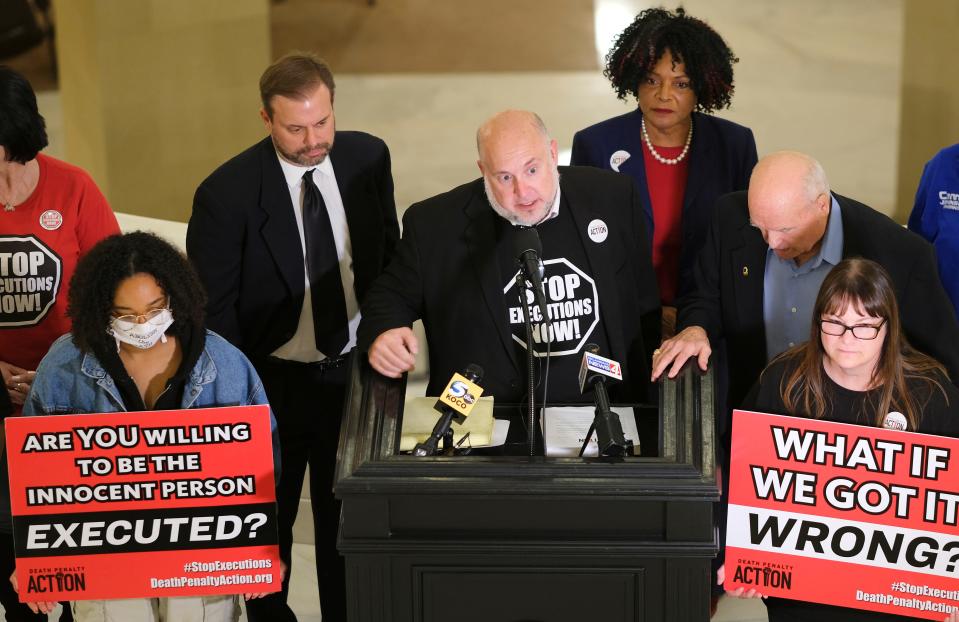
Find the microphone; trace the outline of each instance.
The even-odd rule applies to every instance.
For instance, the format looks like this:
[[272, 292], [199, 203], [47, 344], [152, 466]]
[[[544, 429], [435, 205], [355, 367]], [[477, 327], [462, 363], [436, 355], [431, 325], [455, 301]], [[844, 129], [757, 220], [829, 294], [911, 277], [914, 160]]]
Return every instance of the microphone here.
[[542, 315], [544, 322], [549, 322], [545, 297], [542, 280], [546, 269], [540, 257], [542, 253], [542, 245], [537, 230], [533, 227], [514, 227], [514, 254], [525, 278], [532, 283], [535, 299]]
[[625, 439], [619, 416], [611, 410], [606, 384], [622, 380], [622, 369], [618, 362], [598, 355], [599, 347], [592, 343], [586, 345], [579, 373], [580, 392], [585, 393], [588, 387], [592, 387], [594, 392], [595, 412], [594, 420], [580, 453], [581, 456], [594, 429], [596, 433], [600, 456], [610, 456], [617, 457], [632, 453], [633, 443]]
[[429, 438], [415, 446], [412, 453], [416, 456], [431, 456], [437, 454], [440, 440], [444, 438], [444, 450], [452, 445], [452, 436], [451, 425], [454, 421], [458, 424], [462, 424], [483, 392], [483, 388], [476, 384], [483, 379], [484, 371], [480, 366], [475, 364], [469, 364], [462, 374], [455, 373], [435, 404], [434, 409], [440, 412], [441, 416], [435, 425]]

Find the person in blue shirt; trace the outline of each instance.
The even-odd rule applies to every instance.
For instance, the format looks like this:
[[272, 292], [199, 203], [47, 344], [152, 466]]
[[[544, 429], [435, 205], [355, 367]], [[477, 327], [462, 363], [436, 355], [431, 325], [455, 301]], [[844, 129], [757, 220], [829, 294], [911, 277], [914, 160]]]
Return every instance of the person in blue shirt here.
[[936, 253], [940, 278], [959, 316], [959, 143], [941, 150], [925, 166], [916, 194], [913, 210], [908, 221], [908, 228], [920, 234], [934, 245]]
[[[261, 380], [247, 358], [226, 340], [204, 327], [205, 295], [196, 274], [184, 254], [154, 234], [135, 232], [106, 238], [81, 259], [69, 287], [67, 311], [73, 322], [72, 332], [57, 339], [41, 362], [24, 406], [23, 416], [156, 410], [174, 410], [267, 403]], [[210, 622], [232, 622], [239, 614], [239, 599], [231, 594], [199, 597], [78, 601], [71, 603], [74, 619], [80, 622], [115, 620], [153, 622], [192, 619], [197, 615]], [[279, 473], [279, 450], [275, 420], [271, 414], [274, 468]], [[56, 603], [36, 602], [27, 604], [35, 611], [48, 614]], [[264, 594], [246, 594], [247, 599]]]

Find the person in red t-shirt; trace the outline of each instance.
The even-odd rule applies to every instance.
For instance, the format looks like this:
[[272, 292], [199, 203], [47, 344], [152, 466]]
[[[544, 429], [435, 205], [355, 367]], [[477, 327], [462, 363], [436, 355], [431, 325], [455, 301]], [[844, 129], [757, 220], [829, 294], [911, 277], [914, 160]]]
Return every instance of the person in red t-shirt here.
[[43, 117], [38, 112], [35, 94], [25, 78], [8, 67], [0, 66], [0, 373], [14, 405], [22, 404], [30, 387], [35, 368], [54, 340], [71, 329], [66, 313], [67, 287], [79, 257], [103, 238], [119, 232], [119, 226], [103, 195], [88, 174], [81, 169], [38, 152], [48, 144]]
[[[79, 258], [103, 238], [119, 232], [119, 226], [103, 195], [86, 172], [77, 167], [38, 153], [48, 144], [43, 117], [39, 114], [34, 92], [26, 79], [8, 67], [0, 65], [0, 372], [16, 415], [29, 392], [37, 365], [54, 340], [72, 328], [66, 314], [68, 286]], [[46, 621], [47, 615], [34, 613], [19, 602], [7, 579], [15, 562], [10, 524], [0, 523], [0, 599], [8, 621]], [[6, 459], [0, 460], [0, 502], [9, 503], [6, 487]], [[60, 620], [72, 620], [67, 609]]]

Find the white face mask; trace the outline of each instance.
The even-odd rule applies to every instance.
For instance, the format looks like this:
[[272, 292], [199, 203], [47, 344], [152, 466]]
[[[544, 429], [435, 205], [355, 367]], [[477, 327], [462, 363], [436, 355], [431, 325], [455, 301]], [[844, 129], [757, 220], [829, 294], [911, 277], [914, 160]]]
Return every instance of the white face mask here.
[[141, 349], [150, 349], [159, 341], [166, 343], [165, 331], [172, 325], [174, 320], [170, 309], [164, 309], [147, 322], [139, 323], [112, 318], [107, 333], [114, 337], [118, 342], [118, 349], [121, 341]]

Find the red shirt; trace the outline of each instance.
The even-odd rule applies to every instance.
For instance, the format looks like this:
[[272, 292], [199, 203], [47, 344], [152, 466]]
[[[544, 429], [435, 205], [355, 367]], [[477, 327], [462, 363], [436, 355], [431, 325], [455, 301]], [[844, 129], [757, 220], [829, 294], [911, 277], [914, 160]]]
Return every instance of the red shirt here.
[[101, 239], [119, 232], [119, 226], [104, 197], [88, 174], [80, 168], [41, 154], [37, 156], [39, 167], [38, 185], [29, 198], [10, 212], [0, 206], [0, 360], [33, 371], [54, 340], [71, 329], [71, 323], [66, 316], [67, 290], [79, 258]]
[[[688, 173], [689, 156], [673, 166], [661, 163], [654, 158], [644, 140], [643, 145], [643, 153], [648, 192], [652, 207], [654, 225], [652, 251], [653, 266], [656, 273], [662, 304], [672, 306], [677, 293], [680, 252], [682, 240], [682, 214], [683, 202]], [[654, 145], [658, 154], [665, 158], [675, 158], [682, 152], [683, 147], [662, 147]]]

